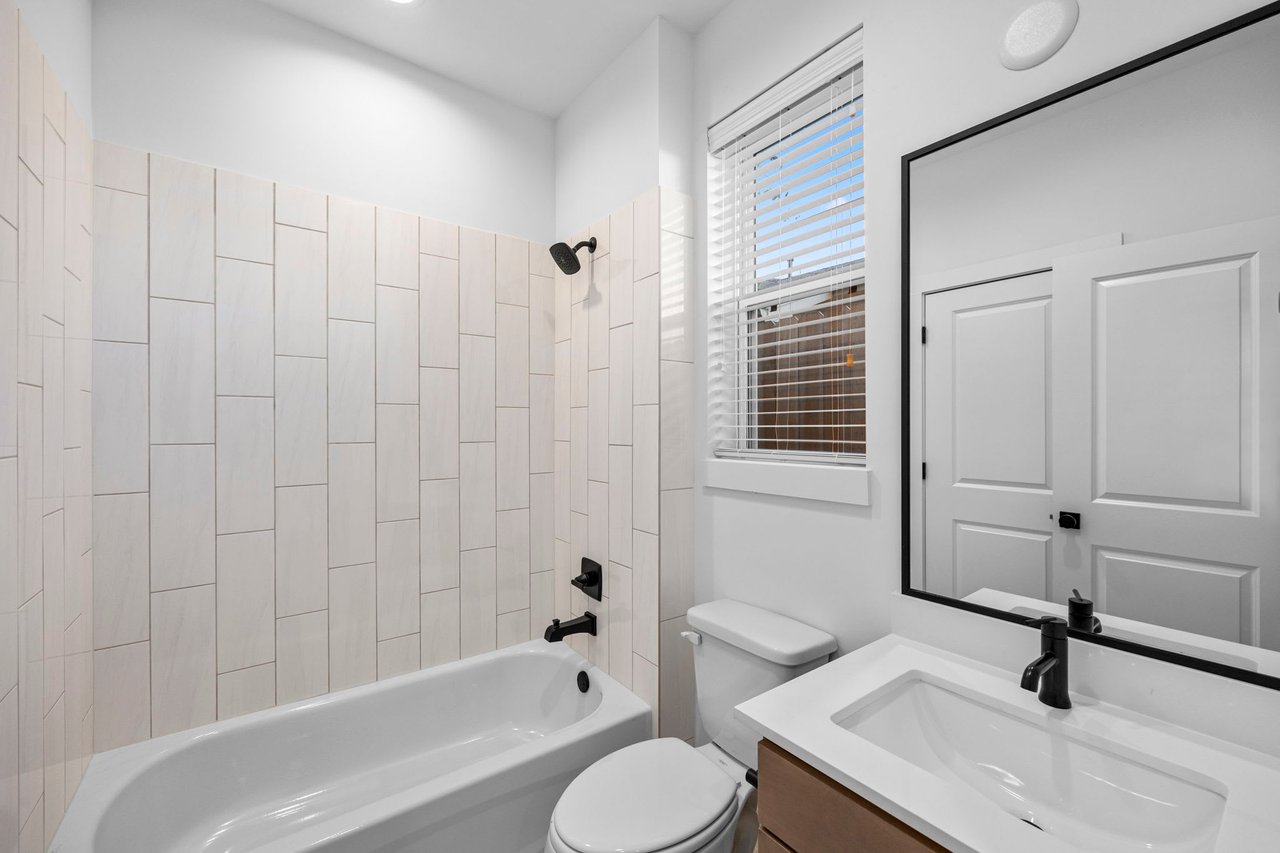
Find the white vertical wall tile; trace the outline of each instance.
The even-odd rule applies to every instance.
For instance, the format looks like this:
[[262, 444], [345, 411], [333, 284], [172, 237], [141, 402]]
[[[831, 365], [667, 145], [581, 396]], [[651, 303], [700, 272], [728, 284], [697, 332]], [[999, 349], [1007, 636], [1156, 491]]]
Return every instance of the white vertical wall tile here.
[[93, 500], [94, 532], [93, 636], [94, 648], [104, 648], [142, 641], [149, 638], [149, 605], [150, 583], [149, 558], [149, 510], [147, 493], [99, 496]]
[[147, 491], [148, 486], [148, 459], [149, 443], [148, 400], [149, 396], [148, 349], [147, 345], [94, 342], [93, 347], [94, 374], [93, 415], [93, 482], [96, 493], [117, 493]]
[[610, 310], [609, 273], [611, 265], [608, 256], [596, 260], [591, 266], [593, 282], [586, 301], [588, 317], [588, 370], [596, 370], [609, 366], [609, 346]]
[[522, 408], [498, 408], [497, 416], [497, 510], [528, 508], [529, 503], [529, 470], [530, 466], [529, 429], [529, 410]]
[[498, 406], [524, 407], [529, 405], [529, 328], [527, 308], [503, 304], [499, 304], [497, 309], [496, 368], [496, 397]]
[[554, 339], [556, 343], [569, 341], [571, 337], [571, 329], [570, 312], [572, 295], [568, 277], [558, 270], [554, 274], [554, 303], [555, 321]]
[[660, 391], [659, 386], [660, 312], [659, 297], [659, 281], [656, 276], [635, 282], [633, 294], [634, 311], [633, 336], [633, 399], [636, 404], [655, 404], [659, 402]]
[[424, 254], [453, 259], [458, 259], [459, 226], [422, 216], [419, 220], [419, 251]]
[[590, 371], [589, 382], [588, 455], [588, 479], [604, 482], [608, 479], [609, 412], [609, 369], [605, 369]]
[[150, 517], [151, 521], [150, 559], [151, 589], [155, 591], [213, 583], [215, 579], [215, 455], [213, 445], [153, 446], [151, 453]]
[[526, 509], [501, 511], [497, 515], [497, 540], [496, 605], [498, 614], [527, 609], [530, 601], [529, 577], [530, 571], [530, 512]]
[[0, 172], [0, 218], [16, 223], [18, 162], [19, 156], [19, 81], [20, 59], [18, 14], [15, 0], [5, 0], [0, 5], [0, 56], [5, 57], [0, 64], [0, 126], [6, 129], [0, 140], [0, 163], [6, 164]]
[[421, 479], [445, 479], [458, 477], [459, 409], [459, 370], [444, 368], [420, 368], [420, 413], [421, 425], [420, 446], [421, 450], [419, 475]]
[[496, 277], [496, 254], [495, 234], [462, 227], [459, 233], [459, 331], [464, 334], [491, 336], [495, 334]]
[[632, 369], [633, 337], [633, 325], [624, 325], [610, 330], [610, 355], [608, 421], [608, 440], [610, 444], [630, 445], [632, 441], [633, 374]]
[[461, 559], [460, 615], [461, 619], [460, 653], [463, 658], [495, 649], [496, 643], [496, 582], [495, 547], [463, 552]]
[[408, 291], [393, 287], [378, 286], [377, 290], [376, 375], [377, 399], [378, 403], [418, 403], [418, 294], [414, 291]]
[[631, 569], [612, 561], [608, 566], [609, 612], [609, 671], [611, 676], [627, 687], [631, 688], [633, 663], [632, 658], [633, 618]]
[[374, 681], [377, 673], [376, 580], [375, 567], [372, 563], [334, 569], [330, 571], [329, 643], [329, 689], [334, 691]]
[[633, 491], [632, 484], [632, 449], [627, 446], [610, 446], [609, 451], [608, 509], [609, 517], [609, 551], [611, 560], [627, 567], [632, 566], [632, 531], [633, 527], [632, 510]]
[[418, 498], [419, 442], [418, 407], [410, 405], [379, 405], [377, 420], [377, 521], [395, 521], [418, 517]]
[[324, 359], [279, 356], [275, 358], [275, 484], [279, 486], [312, 485], [327, 482], [327, 365]]
[[421, 481], [421, 552], [420, 591], [430, 592], [457, 587], [459, 583], [459, 537], [460, 513], [459, 482], [455, 479]]
[[321, 610], [281, 618], [276, 621], [276, 702], [281, 705], [323, 694], [329, 690], [329, 611]]
[[661, 259], [660, 202], [659, 190], [656, 186], [634, 201], [633, 244], [634, 270], [634, 280], [638, 281], [659, 272]]
[[214, 169], [154, 154], [150, 159], [149, 209], [150, 235], [150, 295], [206, 302], [214, 300]]
[[377, 284], [417, 290], [418, 285], [418, 218], [409, 214], [378, 206], [376, 213], [376, 275], [375, 280]]
[[694, 282], [693, 239], [664, 231], [661, 236], [661, 271], [660, 275], [661, 327], [660, 357], [665, 360], [693, 362], [694, 338], [693, 310], [694, 302]]
[[66, 264], [65, 249], [66, 232], [65, 225], [66, 198], [65, 163], [65, 145], [55, 134], [49, 133], [47, 125], [44, 139], [46, 172], [44, 178], [44, 218], [42, 231], [45, 275], [44, 286], [44, 315], [59, 323], [64, 321], [65, 268]]
[[43, 162], [44, 60], [38, 43], [28, 28], [24, 19], [20, 17], [18, 31], [19, 84], [18, 97], [18, 155], [37, 178], [43, 178]]
[[217, 582], [216, 587], [218, 672], [226, 672], [270, 662], [275, 659], [275, 574], [274, 570], [275, 544], [273, 531], [218, 536], [217, 548]]
[[311, 190], [283, 184], [276, 184], [275, 193], [275, 221], [282, 224], [326, 232], [328, 225], [328, 200], [325, 194]]
[[681, 633], [688, 629], [686, 618], [681, 617], [661, 622], [661, 659], [659, 663], [659, 736], [690, 739], [694, 734], [695, 699], [692, 645], [682, 641]]
[[571, 409], [570, 390], [570, 366], [571, 362], [570, 341], [557, 343], [555, 352], [556, 368], [554, 379], [554, 413], [555, 437], [557, 441], [568, 441], [570, 437], [570, 413]]
[[146, 196], [104, 188], [94, 190], [96, 240], [94, 250], [93, 334], [99, 340], [146, 342], [148, 333], [148, 212]]
[[500, 614], [498, 615], [496, 624], [497, 642], [497, 648], [505, 648], [525, 642], [530, 639], [530, 611], [526, 609]]
[[552, 619], [556, 618], [555, 601], [555, 571], [545, 571], [530, 575], [530, 607], [529, 616], [531, 636], [536, 637], [541, 636], [540, 632], [550, 625]]
[[587, 308], [584, 302], [575, 303], [570, 310], [570, 323], [572, 331], [570, 343], [570, 370], [569, 374], [570, 404], [573, 408], [587, 405], [588, 397], [588, 352], [587, 329]]
[[529, 306], [529, 245], [526, 241], [503, 235], [496, 235], [496, 299], [498, 303], [521, 306]]
[[555, 446], [556, 463], [554, 477], [555, 505], [555, 522], [554, 529], [556, 538], [567, 542], [569, 538], [569, 519], [571, 498], [570, 491], [570, 441], [556, 441]]
[[324, 233], [277, 224], [275, 256], [275, 305], [276, 355], [325, 357], [327, 343], [327, 241]]
[[217, 679], [217, 715], [220, 720], [234, 717], [273, 707], [276, 703], [276, 667], [273, 662], [220, 674]]
[[147, 194], [149, 183], [148, 171], [149, 167], [148, 153], [101, 141], [94, 141], [93, 177], [95, 185], [143, 195]]
[[585, 512], [587, 508], [588, 462], [588, 408], [578, 408], [571, 411], [570, 470], [570, 508], [576, 512]]
[[496, 546], [495, 514], [496, 510], [496, 469], [495, 444], [491, 442], [480, 443], [465, 443], [460, 446], [460, 480], [459, 484], [461, 516], [460, 547], [464, 550]]
[[377, 636], [381, 640], [418, 632], [419, 628], [419, 527], [417, 519], [380, 523], [377, 526]]
[[37, 178], [25, 169], [19, 169], [19, 206], [17, 226], [18, 232], [18, 381], [38, 385], [42, 383], [42, 340], [44, 293], [43, 189]]
[[633, 615], [632, 635], [634, 652], [655, 663], [658, 656], [660, 611], [660, 543], [657, 535], [635, 530], [633, 541], [634, 549], [634, 567], [632, 575]]
[[328, 230], [327, 253], [328, 287], [328, 316], [332, 318], [373, 322], [375, 313], [374, 296], [375, 264], [375, 208], [371, 205], [330, 196], [328, 204]]
[[633, 523], [635, 528], [655, 534], [659, 532], [659, 406], [633, 406]]
[[[421, 639], [418, 633], [411, 634], [380, 641], [377, 648], [377, 665], [378, 679], [381, 680], [416, 671], [420, 668]], [[415, 621], [418, 617], [419, 602], [415, 600], [412, 604], [415, 612]]]
[[460, 337], [460, 438], [462, 442], [492, 441], [496, 439], [495, 407], [496, 403], [495, 348], [495, 338], [464, 335]]
[[222, 397], [218, 401], [217, 484], [217, 529], [220, 534], [266, 530], [274, 527], [274, 430], [273, 401], [268, 398]]
[[93, 746], [96, 751], [106, 751], [147, 739], [151, 735], [150, 643], [143, 642], [100, 650], [94, 653], [94, 697]]
[[636, 654], [633, 658], [632, 690], [637, 696], [648, 704], [652, 708], [651, 726], [652, 724], [651, 737], [658, 738], [658, 699], [659, 693], [658, 674], [657, 665]]
[[328, 492], [326, 484], [276, 489], [276, 616], [283, 617], [324, 609], [328, 603]]
[[152, 688], [151, 731], [153, 737], [198, 726], [216, 720], [216, 662], [215, 585], [204, 586], [153, 593], [151, 605], [151, 684]]
[[216, 170], [215, 191], [216, 254], [220, 257], [271, 264], [273, 258], [274, 196], [274, 183], [223, 170]]
[[592, 481], [588, 485], [589, 492], [588, 531], [588, 544], [586, 555], [606, 567], [610, 558], [609, 543], [609, 484]]
[[152, 299], [150, 311], [150, 439], [153, 444], [207, 443], [214, 441], [214, 306], [167, 299]]
[[421, 594], [421, 667], [427, 667], [458, 660], [460, 655], [460, 590], [455, 588]]
[[375, 438], [375, 326], [371, 323], [331, 320], [329, 324], [328, 391], [328, 421], [329, 441], [337, 443], [373, 442]]
[[529, 377], [530, 387], [529, 428], [530, 460], [529, 469], [531, 473], [548, 473], [554, 471], [554, 376], [532, 375]]
[[216, 393], [220, 395], [272, 396], [274, 387], [271, 365], [274, 357], [274, 291], [272, 266], [219, 257], [216, 267], [217, 302], [215, 308], [216, 358]]
[[459, 269], [457, 260], [424, 255], [420, 259], [420, 288], [419, 308], [420, 364], [425, 367], [457, 368], [458, 364], [459, 292]]
[[693, 367], [692, 363], [663, 361], [661, 365], [661, 395], [660, 418], [661, 452], [661, 489], [693, 488]]
[[555, 506], [554, 474], [537, 474], [530, 477], [530, 572], [548, 571], [554, 568]]
[[529, 278], [529, 372], [535, 374], [553, 374], [555, 367], [554, 361], [555, 333], [554, 278], [532, 275]]
[[610, 221], [611, 256], [610, 301], [610, 327], [627, 324], [632, 321], [632, 286], [634, 279], [633, 224], [634, 220], [632, 203], [628, 204], [611, 214]]
[[19, 749], [19, 815], [29, 815], [36, 806], [43, 786], [43, 721], [45, 710], [43, 705], [45, 666], [43, 646], [43, 593], [38, 593], [20, 608], [18, 615], [18, 649]]
[[691, 488], [661, 492], [660, 591], [660, 618], [665, 620], [684, 615], [694, 602], [693, 539], [693, 501]]
[[42, 586], [43, 552], [42, 522], [45, 511], [43, 492], [43, 454], [42, 393], [39, 387], [19, 385], [18, 465], [19, 491], [19, 602], [28, 601]]
[[372, 564], [376, 558], [376, 529], [375, 446], [371, 444], [332, 444], [329, 449], [329, 560], [331, 567], [347, 566], [363, 563]]

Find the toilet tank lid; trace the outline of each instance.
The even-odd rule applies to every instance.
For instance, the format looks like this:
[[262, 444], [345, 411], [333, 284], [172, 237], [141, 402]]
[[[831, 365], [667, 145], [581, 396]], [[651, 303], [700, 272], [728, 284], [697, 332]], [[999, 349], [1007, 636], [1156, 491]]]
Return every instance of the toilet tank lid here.
[[833, 653], [837, 647], [836, 639], [826, 632], [777, 613], [730, 599], [722, 599], [690, 607], [687, 613], [687, 621], [691, 628], [717, 638], [771, 662], [786, 666], [799, 666]]

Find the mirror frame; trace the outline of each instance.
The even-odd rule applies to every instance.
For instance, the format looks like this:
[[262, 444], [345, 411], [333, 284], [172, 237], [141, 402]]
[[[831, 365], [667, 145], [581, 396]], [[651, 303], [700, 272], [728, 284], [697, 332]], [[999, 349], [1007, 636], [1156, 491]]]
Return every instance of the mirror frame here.
[[[902, 490], [901, 591], [904, 595], [1027, 626], [1031, 619], [1011, 612], [916, 589], [911, 586], [912, 499], [919, 482], [915, 477], [911, 440], [912, 355], [917, 334], [911, 327], [911, 264], [910, 167], [914, 161], [1059, 103], [1280, 14], [1280, 0], [1276, 0], [1249, 12], [1045, 96], [902, 156], [901, 161], [901, 388], [901, 466]], [[1070, 629], [1071, 638], [1108, 647], [1273, 689], [1280, 690], [1280, 676], [1268, 675], [1103, 634], [1095, 634]]]

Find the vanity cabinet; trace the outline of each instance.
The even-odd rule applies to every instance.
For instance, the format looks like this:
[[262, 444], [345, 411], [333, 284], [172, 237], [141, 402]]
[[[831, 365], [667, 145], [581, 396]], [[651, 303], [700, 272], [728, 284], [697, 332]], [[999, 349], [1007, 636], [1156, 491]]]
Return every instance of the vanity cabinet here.
[[760, 826], [758, 853], [916, 853], [945, 853], [946, 849], [872, 804], [771, 742], [764, 740], [759, 745], [758, 813]]

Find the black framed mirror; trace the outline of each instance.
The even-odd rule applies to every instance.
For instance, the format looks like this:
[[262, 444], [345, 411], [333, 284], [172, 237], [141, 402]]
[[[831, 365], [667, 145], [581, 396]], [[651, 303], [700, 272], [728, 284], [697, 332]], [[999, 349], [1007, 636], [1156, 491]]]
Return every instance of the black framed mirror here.
[[1053, 614], [1070, 618], [1072, 637], [1280, 689], [1280, 2], [1260, 8], [903, 156], [902, 303], [903, 494], [902, 589], [905, 594], [1018, 623]]

